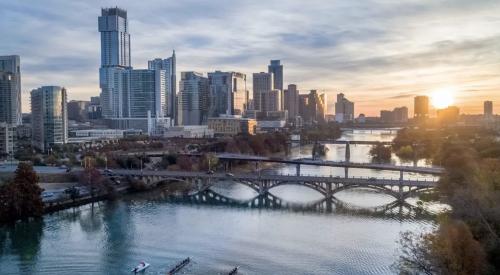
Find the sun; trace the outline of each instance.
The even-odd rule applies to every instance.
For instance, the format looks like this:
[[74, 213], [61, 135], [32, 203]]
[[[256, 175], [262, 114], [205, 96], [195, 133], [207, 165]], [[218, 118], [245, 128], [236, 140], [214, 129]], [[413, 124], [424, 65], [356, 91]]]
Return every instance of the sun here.
[[431, 96], [431, 102], [434, 107], [438, 109], [442, 109], [447, 107], [453, 104], [454, 102], [454, 90], [450, 88], [445, 88], [447, 89], [442, 89], [434, 91]]

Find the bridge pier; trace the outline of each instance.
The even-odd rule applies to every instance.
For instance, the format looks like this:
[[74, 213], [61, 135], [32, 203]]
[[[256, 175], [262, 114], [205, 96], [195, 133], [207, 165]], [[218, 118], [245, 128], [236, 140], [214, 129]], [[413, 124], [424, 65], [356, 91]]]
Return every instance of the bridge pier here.
[[345, 151], [345, 162], [350, 162], [350, 145], [349, 141], [347, 141]]
[[400, 170], [399, 186], [398, 191], [399, 196], [399, 200], [402, 201], [404, 200], [403, 183], [404, 179], [403, 174], [403, 170]]
[[348, 178], [349, 176], [349, 171], [348, 173], [349, 168], [348, 167], [344, 167], [345, 178]]
[[300, 164], [296, 164], [296, 176], [300, 176], [300, 167], [301, 165]]
[[332, 197], [332, 193], [333, 189], [332, 188], [332, 184], [331, 182], [327, 182], [326, 184], [325, 182], [326, 197], [327, 199], [331, 199]]

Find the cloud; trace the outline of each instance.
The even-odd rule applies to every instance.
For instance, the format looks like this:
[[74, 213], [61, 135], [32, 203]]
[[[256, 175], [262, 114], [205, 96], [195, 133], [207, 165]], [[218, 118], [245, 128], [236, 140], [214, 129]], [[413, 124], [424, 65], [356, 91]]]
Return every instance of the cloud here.
[[[360, 1], [284, 0], [253, 1], [247, 0], [237, 1], [223, 0], [205, 1], [197, 0], [175, 1], [152, 0], [146, 5], [140, 1], [119, 1], [119, 6], [127, 10], [131, 35], [133, 67], [145, 68], [149, 59], [168, 56], [174, 48], [178, 58], [178, 71], [191, 70], [206, 72], [217, 69], [240, 71], [248, 74], [267, 70], [268, 59], [281, 59], [285, 67], [285, 83], [297, 83], [300, 90], [316, 89], [328, 92], [332, 101], [335, 92], [342, 91], [356, 103], [357, 112], [376, 115], [379, 109], [402, 105], [412, 106], [411, 96], [421, 93], [426, 93], [450, 84], [462, 91], [457, 101], [475, 112], [485, 97], [500, 103], [499, 87], [500, 55], [496, 45], [500, 45], [500, 7], [496, 1], [440, 0], [411, 0], [402, 2], [375, 0]], [[70, 98], [82, 99], [98, 93], [98, 70], [100, 59], [100, 49], [97, 19], [102, 6], [116, 6], [118, 1], [79, 1], [48, 0], [43, 1], [4, 1], [0, 14], [1, 54], [21, 54], [23, 90], [29, 90], [42, 85], [55, 84], [68, 86]], [[29, 110], [29, 100], [24, 96], [24, 111]]]

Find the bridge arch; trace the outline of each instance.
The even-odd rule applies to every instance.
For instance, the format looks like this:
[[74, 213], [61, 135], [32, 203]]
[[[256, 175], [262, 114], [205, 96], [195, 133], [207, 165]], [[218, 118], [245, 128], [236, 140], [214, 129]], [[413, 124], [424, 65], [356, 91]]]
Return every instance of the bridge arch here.
[[397, 199], [401, 199], [400, 193], [389, 188], [385, 186], [371, 185], [348, 184], [347, 184], [345, 184], [338, 187], [333, 188], [332, 192], [332, 196], [336, 194], [337, 193], [347, 190], [359, 188], [369, 189], [377, 191], [381, 193], [383, 193], [393, 197]]
[[277, 181], [279, 182], [274, 182], [267, 186], [266, 187], [264, 191], [267, 192], [272, 189], [279, 186], [290, 185], [296, 185], [306, 187], [314, 190], [318, 192], [324, 196], [328, 195], [327, 194], [326, 188], [320, 183], [301, 182], [295, 181]]

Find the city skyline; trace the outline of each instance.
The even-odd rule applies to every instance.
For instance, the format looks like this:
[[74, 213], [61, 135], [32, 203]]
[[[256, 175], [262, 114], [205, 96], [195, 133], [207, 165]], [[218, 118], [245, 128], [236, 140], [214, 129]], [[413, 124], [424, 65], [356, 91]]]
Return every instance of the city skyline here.
[[[341, 91], [356, 103], [356, 114], [377, 115], [380, 109], [391, 109], [398, 106], [407, 106], [413, 114], [413, 96], [428, 95], [440, 89], [456, 89], [455, 103], [463, 113], [482, 113], [484, 100], [493, 100], [493, 110], [498, 110], [500, 101], [498, 69], [500, 58], [494, 48], [500, 40], [500, 32], [495, 27], [500, 19], [497, 15], [499, 8], [493, 0], [470, 3], [463, 1], [418, 2], [394, 5], [372, 2], [364, 4], [315, 2], [307, 5], [292, 1], [273, 11], [280, 1], [265, 2], [270, 8], [262, 10], [256, 2], [242, 2], [234, 7], [227, 5], [191, 2], [177, 3], [153, 2], [147, 6], [125, 0], [118, 5], [129, 12], [131, 43], [133, 54], [131, 65], [135, 68], [147, 68], [147, 62], [152, 57], [169, 55], [174, 48], [178, 54], [178, 71], [240, 71], [248, 75], [264, 71], [270, 59], [280, 59], [284, 67], [284, 87], [294, 82], [303, 93], [313, 89], [327, 93], [331, 99]], [[67, 87], [69, 99], [86, 99], [99, 94], [99, 77], [95, 70], [99, 67], [100, 36], [95, 32], [95, 17], [99, 14], [101, 6], [116, 6], [112, 1], [101, 2], [69, 3], [61, 1], [50, 1], [46, 3], [5, 3], [0, 13], [0, 33], [5, 37], [1, 55], [21, 55], [23, 112], [29, 111], [29, 91], [42, 85], [61, 85]], [[48, 32], [54, 39], [45, 39]], [[329, 101], [329, 113], [334, 102]], [[371, 5], [377, 5], [376, 9], [370, 10]], [[162, 18], [152, 15], [162, 13]], [[476, 31], [479, 24], [482, 32]], [[248, 89], [253, 89], [249, 80]]]

